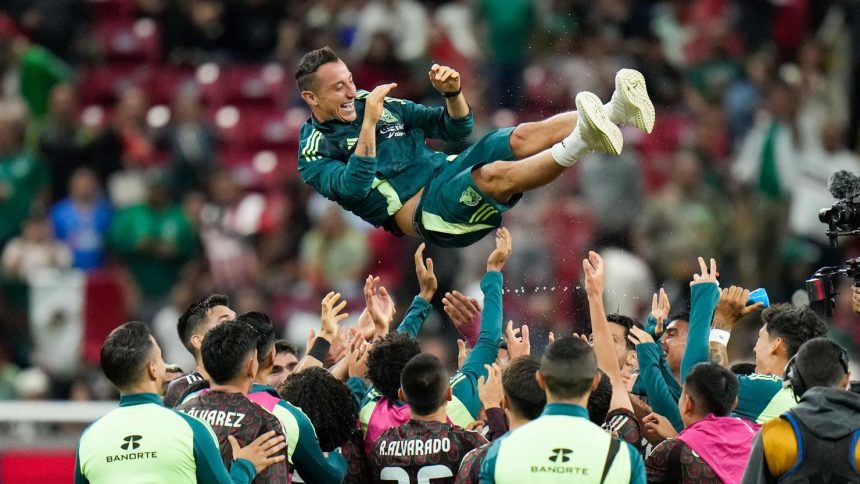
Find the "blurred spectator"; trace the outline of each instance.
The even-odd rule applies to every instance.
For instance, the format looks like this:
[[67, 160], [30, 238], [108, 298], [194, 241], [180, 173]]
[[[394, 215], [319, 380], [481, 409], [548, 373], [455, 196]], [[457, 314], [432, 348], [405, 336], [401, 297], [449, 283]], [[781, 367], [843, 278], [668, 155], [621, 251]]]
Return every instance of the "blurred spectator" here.
[[78, 115], [77, 93], [75, 87], [70, 84], [59, 84], [51, 92], [48, 115], [38, 134], [37, 142], [39, 155], [50, 171], [52, 186], [52, 201], [56, 202], [64, 198], [72, 175], [78, 168], [89, 162], [88, 149], [94, 134], [80, 123]]
[[225, 23], [225, 2], [221, 0], [180, 0], [174, 2], [170, 2], [166, 14], [162, 16], [163, 22], [163, 49], [165, 58], [174, 63], [187, 63], [196, 65], [217, 55], [223, 55], [228, 44], [227, 31]]
[[198, 95], [193, 92], [181, 92], [174, 101], [173, 122], [166, 128], [165, 137], [171, 153], [171, 178], [175, 198], [179, 199], [181, 194], [189, 190], [199, 190], [204, 188], [206, 180], [217, 164], [217, 140], [215, 131], [204, 119]]
[[353, 57], [359, 59], [367, 55], [372, 46], [374, 34], [381, 32], [389, 34], [395, 45], [395, 54], [398, 59], [405, 62], [412, 62], [417, 61], [425, 55], [429, 38], [429, 20], [427, 10], [422, 4], [414, 0], [371, 0], [359, 11], [357, 26], [353, 43], [351, 47], [351, 53]]
[[352, 72], [357, 87], [371, 91], [374, 87], [387, 83], [397, 83], [397, 96], [406, 99], [411, 99], [420, 95], [420, 90], [416, 88], [416, 83], [411, 74], [408, 64], [397, 59], [394, 52], [394, 43], [390, 35], [386, 32], [377, 32], [372, 35], [369, 47], [364, 57], [353, 65]]
[[478, 20], [484, 23], [488, 48], [488, 63], [492, 81], [492, 90], [490, 100], [496, 107], [513, 108], [517, 106], [522, 86], [522, 76], [533, 33], [537, 27], [537, 8], [535, 0], [479, 0], [477, 4]]
[[283, 12], [283, 3], [279, 0], [235, 0], [227, 4], [225, 16], [225, 27], [230, 50], [242, 61], [258, 61], [265, 60], [273, 50], [277, 42], [279, 22]]
[[[595, 219], [596, 236], [598, 240], [609, 238], [623, 241], [627, 239], [635, 221], [639, 218], [644, 201], [641, 172], [638, 161], [626, 151], [619, 156], [610, 156], [603, 154], [592, 154], [582, 161], [580, 186], [592, 212], [597, 215]], [[613, 183], [605, 183], [605, 180], [613, 180]]]
[[366, 239], [362, 234], [349, 227], [343, 217], [341, 209], [336, 204], [329, 204], [312, 227], [305, 235], [301, 243], [301, 256], [304, 278], [318, 293], [333, 290], [343, 293], [345, 299], [358, 296], [360, 292], [359, 282], [363, 276], [368, 256], [368, 248]]
[[67, 247], [59, 242], [54, 238], [50, 219], [42, 215], [33, 215], [25, 221], [22, 235], [11, 240], [5, 247], [2, 254], [2, 264], [4, 272], [9, 276], [25, 280], [36, 271], [46, 269], [64, 269], [71, 266], [71, 255]]
[[86, 271], [103, 267], [104, 263], [105, 238], [109, 229], [113, 213], [111, 206], [102, 193], [98, 183], [97, 176], [93, 170], [83, 167], [75, 171], [69, 183], [69, 197], [55, 204], [50, 211], [56, 237], [67, 245], [73, 255], [73, 266], [77, 269]]
[[702, 183], [702, 161], [698, 154], [689, 150], [681, 150], [675, 155], [671, 181], [657, 196], [649, 201], [640, 220], [638, 242], [641, 251], [656, 268], [660, 278], [676, 283], [680, 290], [698, 268], [697, 257], [717, 257], [719, 248], [720, 216], [716, 195]]
[[[91, 155], [92, 165], [96, 170], [103, 181], [107, 182], [112, 174], [124, 168], [145, 166], [151, 162], [154, 149], [152, 134], [146, 120], [146, 115], [148, 108], [148, 101], [146, 93], [140, 87], [131, 87], [124, 90], [120, 96], [110, 125], [94, 141]], [[112, 199], [114, 190], [110, 189]]]
[[200, 234], [215, 286], [223, 291], [232, 291], [257, 280], [259, 268], [253, 238], [258, 234], [266, 205], [265, 197], [257, 193], [245, 194], [229, 171], [219, 171], [210, 178], [210, 202], [202, 208], [200, 216]]
[[23, 148], [26, 125], [26, 116], [22, 106], [18, 103], [7, 101], [0, 104], [0, 245], [4, 244], [19, 233], [23, 222], [30, 213], [31, 207], [42, 206], [47, 198], [50, 180], [44, 164]]
[[838, 120], [832, 119], [823, 125], [820, 136], [820, 142], [810, 144], [805, 162], [799, 166], [797, 183], [792, 187], [792, 196], [789, 217], [789, 223], [792, 234], [812, 244], [813, 250], [818, 256], [809, 263], [835, 265], [841, 263], [839, 251], [831, 248], [824, 234], [824, 225], [818, 219], [818, 211], [829, 206], [835, 201], [826, 188], [830, 176], [837, 171], [844, 170], [854, 173], [860, 173], [860, 158], [854, 153], [847, 150], [844, 143], [845, 137], [845, 128]]
[[5, 67], [0, 69], [9, 75], [14, 72], [18, 93], [25, 100], [30, 113], [37, 119], [41, 119], [47, 113], [48, 101], [51, 91], [55, 85], [71, 80], [73, 74], [70, 67], [44, 47], [31, 43], [8, 16], [0, 14], [0, 66]]
[[72, 62], [75, 54], [79, 54], [90, 25], [88, 11], [83, 0], [7, 0], [9, 10], [34, 42], [43, 46], [60, 57]]
[[4, 400], [8, 400], [16, 398], [16, 392], [15, 381], [17, 380], [17, 376], [21, 370], [16, 365], [9, 361], [7, 353], [4, 349], [0, 349], [0, 401]]
[[109, 244], [118, 254], [122, 256], [136, 286], [143, 298], [142, 308], [140, 314], [149, 316], [162, 305], [177, 281], [183, 265], [189, 260], [195, 249], [195, 238], [189, 221], [179, 206], [170, 201], [169, 189], [166, 177], [159, 173], [149, 176], [147, 199], [145, 203], [127, 208], [117, 213], [109, 231]]
[[801, 95], [796, 87], [782, 81], [770, 86], [766, 102], [766, 112], [760, 116], [740, 147], [732, 169], [735, 179], [750, 188], [748, 195], [752, 219], [756, 221], [753, 230], [748, 234], [749, 240], [742, 242], [746, 248], [746, 258], [740, 266], [744, 279], [750, 285], [763, 282], [765, 286], [774, 287], [778, 284], [780, 250], [787, 232], [788, 211], [791, 189], [796, 183], [799, 169], [804, 163], [804, 147], [808, 145], [810, 139], [805, 139], [798, 115], [798, 107]]

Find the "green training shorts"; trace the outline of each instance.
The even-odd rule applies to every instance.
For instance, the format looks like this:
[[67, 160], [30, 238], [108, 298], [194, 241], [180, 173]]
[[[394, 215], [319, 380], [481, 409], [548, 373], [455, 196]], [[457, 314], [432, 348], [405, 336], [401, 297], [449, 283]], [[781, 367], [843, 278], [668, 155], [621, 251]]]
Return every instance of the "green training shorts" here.
[[475, 184], [471, 175], [472, 171], [483, 165], [500, 160], [514, 160], [510, 145], [510, 136], [514, 129], [511, 127], [492, 131], [461, 153], [449, 157], [448, 164], [435, 174], [432, 180], [427, 184], [415, 214], [414, 223], [416, 229], [426, 242], [441, 247], [464, 247], [472, 244], [484, 237], [487, 233], [499, 227], [502, 222], [502, 213], [508, 210], [518, 202], [523, 194], [515, 194], [508, 203], [501, 203], [486, 196]]

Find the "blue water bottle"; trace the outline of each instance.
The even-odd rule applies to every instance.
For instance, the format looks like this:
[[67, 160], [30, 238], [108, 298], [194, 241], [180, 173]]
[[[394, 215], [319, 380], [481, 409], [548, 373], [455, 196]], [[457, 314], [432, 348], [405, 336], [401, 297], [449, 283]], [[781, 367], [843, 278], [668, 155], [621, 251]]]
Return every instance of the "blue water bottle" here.
[[764, 288], [758, 288], [750, 293], [747, 305], [751, 305], [761, 301], [762, 305], [762, 308], [769, 308], [769, 298], [767, 293]]

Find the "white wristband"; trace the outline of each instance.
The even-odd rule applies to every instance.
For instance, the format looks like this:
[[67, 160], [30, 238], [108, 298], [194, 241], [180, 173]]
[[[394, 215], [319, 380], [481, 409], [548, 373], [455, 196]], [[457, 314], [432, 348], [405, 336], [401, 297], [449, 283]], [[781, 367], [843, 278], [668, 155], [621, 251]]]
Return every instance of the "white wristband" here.
[[709, 342], [715, 342], [721, 344], [725, 346], [728, 344], [730, 337], [730, 332], [725, 330], [719, 329], [713, 329], [710, 331]]

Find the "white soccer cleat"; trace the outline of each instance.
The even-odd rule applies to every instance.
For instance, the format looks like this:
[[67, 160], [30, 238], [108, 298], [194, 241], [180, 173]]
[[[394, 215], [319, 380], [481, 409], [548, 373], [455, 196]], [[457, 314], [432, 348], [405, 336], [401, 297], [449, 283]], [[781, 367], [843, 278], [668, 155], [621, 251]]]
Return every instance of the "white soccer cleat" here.
[[632, 69], [622, 69], [617, 72], [615, 79], [615, 90], [610, 101], [604, 108], [609, 119], [616, 124], [629, 123], [646, 133], [651, 133], [655, 122], [655, 110], [653, 104], [648, 95], [644, 77], [639, 71]]
[[589, 92], [580, 92], [575, 99], [578, 112], [578, 120], [576, 129], [584, 142], [591, 150], [598, 151], [612, 155], [618, 155], [622, 152], [623, 142], [622, 133], [616, 124], [608, 118], [604, 110], [604, 106], [600, 99], [594, 94]]

